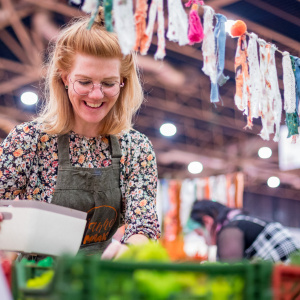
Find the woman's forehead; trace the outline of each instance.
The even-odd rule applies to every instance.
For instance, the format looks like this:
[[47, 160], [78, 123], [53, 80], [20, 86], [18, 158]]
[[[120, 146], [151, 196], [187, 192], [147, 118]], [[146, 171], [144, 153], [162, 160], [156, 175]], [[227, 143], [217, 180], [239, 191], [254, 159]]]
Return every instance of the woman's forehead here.
[[121, 64], [120, 59], [116, 58], [110, 58], [100, 57], [82, 54], [76, 54], [74, 59], [73, 64], [71, 71], [72, 75], [80, 75], [95, 79], [101, 78], [120, 77], [120, 68]]

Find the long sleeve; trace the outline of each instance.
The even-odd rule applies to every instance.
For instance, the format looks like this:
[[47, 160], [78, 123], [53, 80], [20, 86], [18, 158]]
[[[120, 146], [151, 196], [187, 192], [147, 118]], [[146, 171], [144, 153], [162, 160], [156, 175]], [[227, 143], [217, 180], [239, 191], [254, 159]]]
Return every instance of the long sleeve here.
[[33, 160], [37, 150], [37, 142], [38, 136], [33, 126], [26, 123], [16, 126], [10, 133], [0, 146], [0, 198], [3, 199], [11, 200], [18, 196], [21, 198], [24, 191], [29, 182], [29, 178]]
[[[155, 154], [151, 142], [142, 134], [135, 131], [131, 131], [131, 136], [126, 145], [121, 145], [125, 147], [125, 156], [121, 158], [121, 163], [125, 164], [125, 173], [123, 179], [121, 173], [121, 187], [124, 196], [123, 201], [123, 214], [125, 226], [125, 233], [122, 241], [127, 240], [132, 234], [143, 234], [152, 239], [158, 239], [160, 234], [159, 224], [156, 209], [157, 177], [157, 170]], [[122, 161], [126, 156], [126, 161], [122, 162]]]

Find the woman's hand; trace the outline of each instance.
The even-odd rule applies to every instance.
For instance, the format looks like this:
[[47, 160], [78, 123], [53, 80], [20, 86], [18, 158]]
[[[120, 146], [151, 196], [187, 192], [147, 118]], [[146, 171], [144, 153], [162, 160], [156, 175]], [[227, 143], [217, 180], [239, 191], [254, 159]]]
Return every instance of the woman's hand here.
[[108, 247], [106, 248], [101, 257], [101, 259], [107, 260], [115, 258], [117, 258], [122, 255], [122, 254], [128, 250], [128, 246], [117, 241], [112, 241], [114, 242], [110, 243]]
[[[123, 254], [127, 249], [128, 251], [128, 246], [125, 244], [121, 244], [121, 243], [117, 241], [113, 241], [105, 250], [102, 255], [101, 259], [110, 259], [117, 258]], [[149, 240], [145, 235], [141, 234], [134, 234], [128, 238], [126, 242], [129, 244], [140, 244], [148, 242]]]

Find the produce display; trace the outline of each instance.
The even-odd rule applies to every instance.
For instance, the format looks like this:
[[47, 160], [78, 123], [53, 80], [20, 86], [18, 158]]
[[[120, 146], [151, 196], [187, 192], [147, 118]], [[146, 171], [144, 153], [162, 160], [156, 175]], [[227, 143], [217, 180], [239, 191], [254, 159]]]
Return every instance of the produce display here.
[[252, 264], [244, 262], [234, 264], [218, 263], [187, 263], [171, 262], [165, 249], [158, 242], [150, 242], [146, 244], [131, 246], [120, 258], [113, 261], [100, 260], [98, 256], [62, 256], [51, 262], [49, 258], [38, 263], [24, 260], [15, 264], [13, 285], [14, 299], [19, 300], [107, 300], [143, 300], [182, 299], [191, 300], [198, 299], [202, 300], [207, 299], [230, 300], [245, 299], [250, 300], [271, 299], [271, 284], [272, 264], [258, 263]]

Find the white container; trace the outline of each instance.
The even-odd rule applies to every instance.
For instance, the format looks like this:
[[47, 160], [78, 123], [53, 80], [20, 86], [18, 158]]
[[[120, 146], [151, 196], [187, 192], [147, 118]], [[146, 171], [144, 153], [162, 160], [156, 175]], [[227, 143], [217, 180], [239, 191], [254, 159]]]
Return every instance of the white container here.
[[21, 200], [17, 201], [4, 200], [0, 200], [0, 211], [4, 218], [0, 225], [0, 250], [18, 252], [32, 254], [39, 254], [56, 256], [64, 254], [68, 254], [75, 255], [79, 249], [83, 236], [86, 223], [86, 217], [87, 213], [72, 209], [56, 205], [38, 201]]

